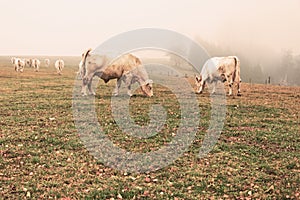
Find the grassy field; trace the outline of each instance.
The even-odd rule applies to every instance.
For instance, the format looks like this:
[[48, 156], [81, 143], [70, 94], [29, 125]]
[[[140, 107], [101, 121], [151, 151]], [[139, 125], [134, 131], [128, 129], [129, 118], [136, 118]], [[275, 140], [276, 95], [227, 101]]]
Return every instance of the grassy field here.
[[[300, 199], [300, 134], [299, 129], [300, 87], [289, 87], [269, 85], [242, 84], [242, 97], [227, 97], [227, 113], [224, 128], [216, 146], [205, 158], [199, 159], [197, 155], [208, 126], [210, 117], [209, 112], [210, 107], [208, 94], [197, 95], [201, 117], [200, 125], [195, 140], [186, 153], [171, 165], [157, 171], [142, 174], [126, 173], [109, 168], [93, 158], [82, 143], [74, 123], [72, 108], [73, 89], [79, 58], [65, 58], [66, 66], [61, 76], [57, 75], [52, 63], [48, 69], [42, 66], [39, 73], [30, 68], [25, 68], [24, 73], [16, 73], [11, 65], [8, 57], [0, 57], [0, 154], [0, 199], [165, 199], [248, 199], [252, 198], [263, 199]], [[159, 148], [163, 144], [171, 140], [178, 126], [180, 114], [175, 95], [166, 88], [154, 84], [155, 97], [150, 99], [138, 94], [130, 100], [130, 112], [137, 124], [147, 124], [149, 120], [149, 105], [160, 101], [167, 111], [167, 121], [162, 132], [149, 139], [135, 139], [126, 135], [119, 130], [110, 113], [110, 94], [114, 86], [114, 81], [106, 85], [101, 81], [96, 94], [96, 105], [99, 122], [104, 127], [108, 137], [118, 146], [131, 151], [144, 152]]]

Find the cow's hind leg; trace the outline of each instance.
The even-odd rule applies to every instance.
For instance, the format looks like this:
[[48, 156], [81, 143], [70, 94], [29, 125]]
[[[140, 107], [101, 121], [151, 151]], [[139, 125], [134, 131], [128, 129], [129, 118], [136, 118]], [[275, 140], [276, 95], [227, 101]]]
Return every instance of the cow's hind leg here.
[[241, 81], [238, 81], [237, 86], [237, 93], [238, 91], [237, 96], [241, 96], [241, 92], [240, 89], [241, 85]]
[[86, 96], [87, 94], [87, 89], [89, 89], [90, 94], [91, 92], [92, 77], [90, 76], [85, 76], [82, 80], [82, 88], [81, 92], [83, 96]]
[[86, 96], [87, 95], [87, 91], [86, 93], [87, 89], [87, 85], [88, 81], [89, 81], [87, 77], [84, 77], [82, 80], [82, 89], [81, 90], [82, 96]]
[[92, 80], [88, 82], [87, 87], [88, 85], [89, 95], [94, 95], [95, 97], [96, 94], [92, 88]]

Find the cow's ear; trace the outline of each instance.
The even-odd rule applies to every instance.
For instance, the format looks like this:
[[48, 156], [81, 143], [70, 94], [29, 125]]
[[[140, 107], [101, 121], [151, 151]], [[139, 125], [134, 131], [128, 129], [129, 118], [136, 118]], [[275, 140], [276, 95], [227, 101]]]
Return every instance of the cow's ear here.
[[219, 74], [220, 73], [224, 73], [224, 66], [222, 65], [218, 67]]

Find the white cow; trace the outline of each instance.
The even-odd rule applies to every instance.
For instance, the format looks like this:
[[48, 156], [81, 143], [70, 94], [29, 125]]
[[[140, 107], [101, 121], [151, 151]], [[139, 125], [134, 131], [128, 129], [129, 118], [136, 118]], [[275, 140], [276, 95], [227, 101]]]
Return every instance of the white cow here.
[[36, 59], [32, 59], [32, 65], [36, 72], [40, 71], [39, 70], [40, 64], [41, 64], [40, 60], [39, 60], [35, 58]]
[[229, 56], [227, 57], [214, 57], [207, 60], [204, 65], [202, 69], [199, 77], [197, 76], [196, 75], [195, 80], [197, 88], [198, 86], [197, 93], [202, 93], [205, 85], [206, 83], [213, 84], [213, 88], [212, 92], [214, 94], [217, 81], [227, 82], [229, 86], [229, 95], [232, 95], [232, 88], [235, 82], [237, 85], [237, 96], [240, 96], [240, 85], [241, 81], [240, 74], [240, 62], [237, 56]]
[[45, 62], [45, 66], [48, 67], [50, 66], [50, 59], [45, 59], [44, 62]]
[[61, 73], [64, 67], [64, 61], [62, 59], [58, 59], [57, 61], [56, 59], [55, 66], [56, 69], [58, 74], [61, 75]]
[[32, 67], [32, 59], [25, 59], [25, 65], [29, 67]]
[[11, 57], [11, 62], [13, 65], [14, 66], [16, 58], [17, 57]]
[[17, 57], [12, 57], [11, 60], [12, 63], [15, 70], [15, 71], [19, 72], [23, 72], [25, 66], [25, 62], [24, 59], [16, 58]]
[[122, 80], [126, 85], [128, 90], [127, 92], [129, 96], [132, 96], [131, 89], [131, 85], [137, 82], [140, 86], [143, 93], [149, 97], [153, 96], [153, 92], [152, 85], [153, 81], [149, 79], [148, 75], [140, 59], [131, 54], [127, 54], [122, 56], [112, 63], [111, 64], [111, 59], [104, 55], [92, 54], [90, 49], [85, 52], [83, 56], [82, 61], [81, 73], [83, 77], [82, 82], [82, 94], [87, 96], [87, 88], [89, 93], [95, 95], [95, 93], [92, 89], [92, 80], [94, 76], [98, 76], [106, 83], [112, 79], [117, 79], [116, 88], [115, 86], [114, 95], [118, 95], [119, 90]]

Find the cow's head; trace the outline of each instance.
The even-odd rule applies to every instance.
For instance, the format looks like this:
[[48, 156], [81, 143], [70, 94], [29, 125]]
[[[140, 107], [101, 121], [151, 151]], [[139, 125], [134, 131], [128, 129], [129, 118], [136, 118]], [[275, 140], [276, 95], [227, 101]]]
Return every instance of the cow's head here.
[[222, 65], [218, 67], [218, 70], [217, 70], [220, 75], [220, 80], [223, 82], [227, 81], [226, 80], [225, 71], [225, 67], [226, 66]]
[[197, 88], [197, 90], [201, 87], [202, 75], [198, 76], [196, 74], [195, 79], [195, 84]]
[[224, 82], [227, 80], [225, 74], [221, 74], [220, 77], [221, 81]]
[[141, 88], [144, 94], [148, 96], [148, 97], [152, 97], [153, 95], [153, 87], [152, 89], [153, 85], [152, 87], [153, 81], [149, 79], [147, 80], [146, 80], [144, 84], [141, 84]]

